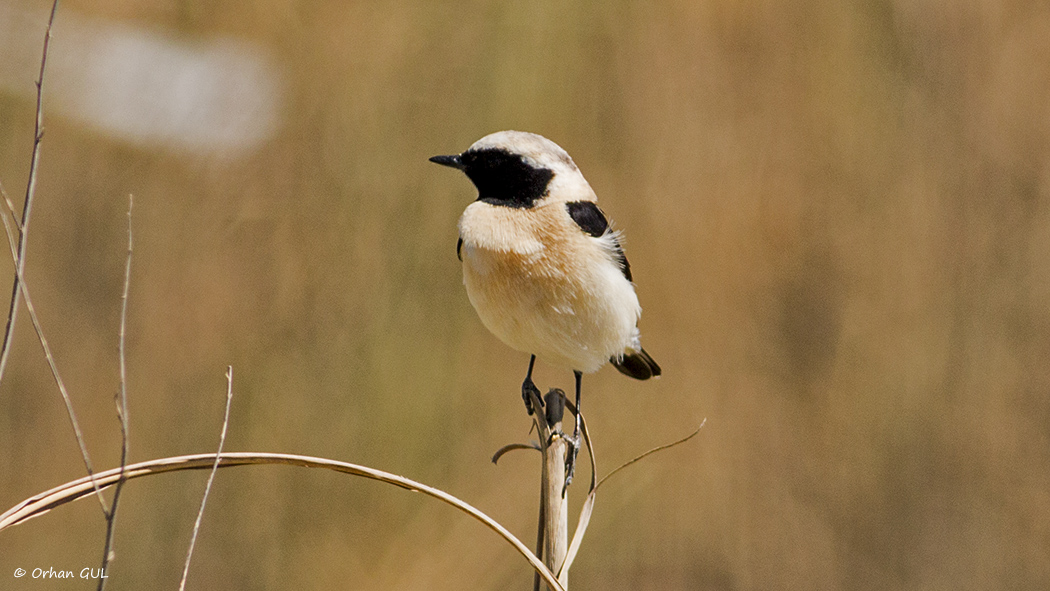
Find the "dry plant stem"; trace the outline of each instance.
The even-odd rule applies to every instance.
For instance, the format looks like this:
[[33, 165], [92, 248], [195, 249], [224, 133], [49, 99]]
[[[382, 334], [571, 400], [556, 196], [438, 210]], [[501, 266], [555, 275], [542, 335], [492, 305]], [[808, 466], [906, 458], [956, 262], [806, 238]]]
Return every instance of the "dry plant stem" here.
[[706, 424], [706, 418], [704, 418], [699, 426], [690, 434], [674, 442], [655, 447], [621, 465], [606, 475], [596, 483], [595, 489], [612, 476], [621, 470], [637, 462], [654, 453], [679, 445], [688, 441], [698, 434]]
[[[568, 499], [566, 485], [566, 455], [569, 449], [568, 440], [563, 436], [561, 428], [565, 405], [565, 397], [561, 390], [553, 389], [546, 395], [545, 405], [541, 407], [534, 404], [534, 408], [544, 408], [545, 412], [537, 412], [535, 419], [541, 439], [542, 464], [541, 479], [541, 498], [540, 509], [543, 543], [543, 555], [547, 568], [556, 574], [561, 585], [568, 589], [568, 569], [563, 568], [568, 547]], [[534, 580], [534, 589], [538, 582]]]
[[[588, 526], [590, 518], [593, 512], [596, 497], [597, 479], [597, 471], [594, 451], [585, 417], [580, 415], [581, 434], [588, 453], [590, 468], [590, 483], [588, 493], [580, 512], [575, 530], [564, 561], [561, 567], [561, 571], [568, 572], [577, 554]], [[579, 410], [570, 402], [566, 400], [566, 405], [575, 416]]]
[[[617, 467], [600, 480], [597, 479], [595, 458], [585, 418], [581, 416], [581, 431], [589, 456], [591, 467], [591, 477], [590, 488], [583, 504], [563, 568], [565, 570], [570, 568], [576, 556], [592, 515], [598, 487], [619, 471], [657, 452], [671, 448], [689, 441], [699, 433], [706, 423], [706, 417], [693, 432], [685, 437], [671, 443], [658, 446], [647, 451]], [[571, 403], [567, 402], [567, 406], [574, 414], [577, 410]]]
[[[0, 184], [0, 197], [2, 197], [6, 213], [14, 220], [16, 225], [18, 225], [18, 216], [14, 209], [14, 207], [1, 181]], [[12, 248], [12, 252], [17, 252], [17, 246]], [[19, 225], [19, 233], [21, 229]]]
[[[533, 448], [540, 452], [542, 457], [546, 452], [546, 442], [549, 436], [549, 431], [547, 427], [546, 415], [542, 412], [530, 413], [533, 417], [533, 426], [541, 441], [533, 446], [525, 444], [510, 444], [500, 449], [493, 458], [494, 464], [498, 457], [512, 449], [524, 449]], [[539, 504], [535, 556], [542, 559], [544, 555], [545, 546], [546, 522], [545, 509], [547, 502], [546, 496], [547, 492], [547, 484], [544, 477], [544, 469], [541, 463], [540, 500]], [[533, 409], [542, 409], [543, 407], [538, 391], [530, 391], [531, 404]], [[537, 570], [534, 575], [533, 591], [540, 591], [540, 574]]]
[[[35, 311], [25, 278], [20, 276], [16, 263], [16, 273], [20, 278], [18, 284], [23, 295], [33, 326], [43, 350], [50, 369], [64, 402], [88, 475], [92, 477], [94, 472], [79, 424], [68, 393], [59, 373], [43, 330]], [[109, 519], [109, 514], [99, 488], [95, 490], [104, 518]], [[13, 245], [13, 234], [6, 216], [0, 216], [4, 224], [9, 240]], [[16, 256], [13, 250], [11, 256]]]
[[[198, 469], [212, 469], [218, 457], [220, 468], [250, 465], [285, 465], [327, 469], [391, 484], [412, 492], [419, 492], [448, 504], [467, 514], [498, 534], [519, 552], [553, 589], [564, 590], [555, 577], [523, 543], [496, 521], [464, 501], [445, 492], [410, 479], [364, 466], [322, 458], [280, 453], [229, 452], [221, 454], [202, 454], [165, 458], [128, 465], [123, 473], [127, 480], [169, 472]], [[83, 477], [29, 498], [0, 515], [0, 531], [45, 513], [59, 506], [92, 494], [93, 486], [92, 477]], [[103, 489], [116, 483], [122, 477], [120, 468], [96, 473], [93, 480]]]
[[[55, 361], [39, 320], [28, 293], [28, 289], [24, 279], [21, 282], [21, 288], [30, 317], [54, 379], [62, 397], [87, 471], [90, 477], [94, 471], [78, 421], [75, 414], [69, 394], [61, 378]], [[104, 515], [108, 518], [108, 512], [100, 491], [98, 497]]]
[[[13, 261], [17, 261], [17, 246], [15, 234], [11, 227], [11, 222], [6, 215], [2, 215], [0, 219], [3, 223], [5, 228], [5, 233], [8, 238], [10, 253]], [[12, 218], [13, 222], [17, 225], [17, 219]]]
[[117, 414], [121, 429], [121, 442], [120, 477], [115, 485], [113, 497], [107, 517], [107, 529], [100, 571], [103, 575], [99, 577], [97, 591], [103, 591], [107, 580], [105, 573], [111, 559], [117, 512], [120, 496], [126, 480], [123, 472], [126, 467], [129, 450], [129, 440], [125, 343], [128, 295], [130, 283], [130, 274], [133, 246], [131, 220], [133, 201], [133, 197], [129, 194], [128, 221], [128, 242], [122, 298], [118, 351], [119, 361], [119, 386], [115, 401]]
[[[569, 568], [582, 540], [593, 506], [596, 477], [594, 456], [585, 419], [580, 417], [582, 433], [589, 453], [591, 472], [591, 483], [588, 498], [573, 536], [572, 543], [568, 545], [568, 511], [567, 488], [565, 484], [565, 463], [569, 449], [569, 441], [562, 435], [561, 426], [565, 407], [569, 407], [575, 416], [577, 409], [566, 399], [561, 389], [552, 389], [546, 396], [546, 403], [541, 405], [537, 394], [532, 394], [532, 408], [544, 408], [546, 412], [536, 413], [533, 423], [542, 441], [539, 445], [513, 444], [505, 446], [496, 453], [494, 461], [511, 449], [536, 449], [541, 452], [542, 457], [540, 502], [537, 528], [536, 555], [545, 558], [545, 563], [555, 574], [562, 586], [567, 588]], [[534, 579], [533, 591], [540, 591], [540, 580], [538, 574]]]
[[[43, 110], [42, 106], [43, 86], [52, 30], [59, 0], [54, 0], [45, 33], [38, 78], [36, 82], [36, 111], [33, 149], [21, 220], [18, 226], [17, 250], [12, 253], [15, 269], [9, 313], [2, 346], [0, 350], [0, 382], [2, 382], [11, 348], [11, 344], [21, 298], [25, 298], [26, 306], [53, 376], [63, 398], [89, 477], [93, 478], [93, 470], [86, 446], [67, 391], [61, 379], [41, 326], [31, 302], [25, 282], [24, 273], [30, 217], [36, 185], [41, 141], [43, 137]], [[109, 514], [104, 500], [96, 485], [95, 490], [103, 515], [109, 520]], [[10, 242], [14, 244], [13, 233], [4, 215], [4, 223]]]
[[12, 339], [21, 297], [20, 283], [23, 275], [27, 244], [30, 216], [37, 179], [37, 171], [39, 159], [39, 150], [43, 135], [43, 116], [42, 101], [44, 77], [53, 24], [57, 10], [58, 0], [54, 0], [45, 33], [38, 79], [36, 83], [36, 113], [34, 141], [20, 228], [18, 251], [16, 259], [16, 271], [13, 283], [10, 307], [2, 348], [0, 352], [0, 382], [2, 382], [10, 352]]
[[[546, 484], [541, 477], [540, 496], [540, 501], [538, 514], [537, 533], [535, 547], [535, 555], [542, 558], [544, 554], [546, 520], [545, 511], [546, 499], [545, 497], [547, 488]], [[540, 591], [541, 580], [538, 570], [534, 575], [533, 591]], [[540, 449], [541, 453], [544, 451]]]
[[[689, 441], [699, 433], [706, 423], [706, 417], [696, 429], [687, 436], [671, 443], [655, 447], [619, 466], [599, 481], [597, 477], [596, 461], [587, 423], [586, 418], [580, 415], [581, 434], [588, 453], [591, 470], [590, 486], [579, 515], [576, 527], [564, 561], [556, 573], [560, 580], [560, 575], [568, 572], [578, 552], [593, 512], [597, 488], [612, 476], [621, 470], [657, 452], [671, 448]], [[545, 545], [547, 494], [546, 480], [542, 483], [536, 556], [542, 556]], [[510, 444], [500, 449], [493, 458], [494, 462], [507, 452], [516, 449], [536, 449], [545, 453], [544, 446], [525, 444]], [[535, 426], [542, 437], [549, 436], [548, 423], [543, 417], [537, 417]], [[566, 399], [564, 405], [575, 415], [579, 410]], [[533, 397], [533, 408], [540, 408], [539, 399]], [[540, 587], [538, 577], [534, 582], [534, 591], [539, 591]]]
[[543, 472], [544, 494], [545, 563], [551, 571], [558, 574], [558, 579], [564, 588], [568, 588], [568, 569], [563, 569], [568, 548], [568, 496], [565, 487], [565, 462], [568, 449], [568, 439], [558, 434], [561, 426], [561, 422], [551, 425], [551, 431], [555, 433], [544, 450]]
[[[702, 420], [700, 425], [689, 435], [671, 443], [658, 446], [647, 451], [617, 467], [599, 481], [597, 477], [596, 462], [585, 417], [580, 416], [581, 424], [581, 432], [589, 457], [591, 468], [591, 474], [590, 487], [579, 515], [577, 524], [562, 570], [567, 571], [571, 566], [577, 554], [592, 515], [598, 487], [619, 471], [653, 454], [682, 444], [690, 440], [698, 434], [706, 424], [706, 418]], [[566, 401], [567, 406], [574, 414], [578, 411], [571, 402]]]
[[204, 510], [216, 472], [218, 468], [226, 436], [229, 420], [229, 416], [232, 399], [232, 366], [228, 366], [226, 374], [227, 382], [227, 393], [224, 417], [218, 448], [212, 468], [207, 481], [206, 486], [195, 521], [192, 535], [186, 557], [179, 590], [184, 591], [195, 545], [198, 535]]

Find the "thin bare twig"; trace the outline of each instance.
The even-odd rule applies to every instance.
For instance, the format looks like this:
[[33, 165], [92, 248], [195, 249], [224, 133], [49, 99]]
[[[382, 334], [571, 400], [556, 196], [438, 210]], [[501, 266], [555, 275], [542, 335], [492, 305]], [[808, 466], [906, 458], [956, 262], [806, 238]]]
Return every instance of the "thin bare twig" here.
[[[35, 331], [42, 347], [48, 364], [63, 400], [89, 477], [93, 476], [94, 472], [79, 423], [77, 419], [68, 393], [59, 373], [48, 343], [38, 318], [30, 296], [27, 283], [20, 273], [16, 265], [16, 275], [20, 278], [18, 284], [23, 297]], [[15, 257], [13, 231], [7, 217], [0, 215], [8, 238], [9, 245], [12, 249], [12, 256]], [[97, 486], [95, 491], [105, 518], [109, 520], [109, 514], [99, 488]]]
[[[0, 184], [0, 197], [2, 197], [5, 207], [6, 214], [11, 216], [14, 221], [15, 225], [18, 229], [19, 233], [21, 233], [21, 228], [18, 221], [18, 216], [14, 209], [14, 207], [1, 181]], [[17, 247], [13, 248], [13, 252], [17, 252]]]
[[42, 102], [44, 77], [53, 25], [59, 0], [54, 0], [45, 33], [38, 79], [37, 80], [35, 131], [29, 174], [21, 219], [18, 252], [16, 260], [16, 272], [13, 283], [10, 307], [3, 343], [0, 349], [0, 381], [2, 381], [9, 355], [22, 292], [18, 286], [23, 279], [30, 216], [37, 180], [37, 173], [39, 158], [39, 150], [43, 135], [43, 113]]
[[126, 480], [124, 473], [130, 448], [129, 439], [125, 342], [128, 297], [133, 246], [131, 221], [133, 202], [133, 197], [129, 194], [128, 221], [128, 241], [122, 299], [118, 349], [119, 357], [119, 386], [115, 401], [117, 415], [120, 423], [122, 440], [120, 466], [121, 475], [115, 486], [111, 505], [107, 517], [107, 530], [97, 591], [103, 591], [107, 580], [105, 573], [109, 563], [113, 559], [112, 550], [119, 499]]
[[[697, 435], [706, 423], [706, 417], [694, 432], [679, 440], [653, 448], [621, 465], [599, 480], [597, 474], [594, 452], [585, 417], [581, 416], [581, 432], [589, 457], [591, 469], [591, 477], [589, 490], [579, 514], [578, 521], [563, 564], [557, 574], [560, 580], [561, 574], [570, 568], [578, 552], [593, 512], [597, 488], [614, 474], [654, 453], [685, 443]], [[543, 495], [541, 495], [537, 555], [540, 555], [540, 549], [544, 540], [544, 520], [545, 522]], [[509, 444], [498, 451], [493, 461], [510, 451], [521, 449], [536, 449], [537, 446], [530, 444]], [[571, 401], [565, 400], [566, 407], [574, 414], [578, 411]], [[543, 433], [542, 427], [537, 420], [532, 426]], [[538, 398], [533, 398], [534, 407], [540, 407]], [[534, 589], [539, 589], [539, 583], [537, 579], [534, 583]]]
[[502, 456], [511, 451], [525, 449], [529, 449], [542, 452], [542, 448], [537, 442], [532, 442], [527, 444], [521, 443], [512, 443], [504, 446], [495, 452], [491, 460], [493, 464], [498, 464], [498, 461]]
[[705, 417], [694, 432], [676, 441], [667, 444], [661, 445], [651, 449], [621, 465], [609, 473], [599, 480], [595, 488], [599, 487], [612, 476], [621, 470], [637, 462], [654, 453], [679, 445], [688, 441], [698, 434], [707, 422]]
[[[671, 443], [655, 447], [616, 468], [601, 479], [597, 481], [594, 454], [585, 420], [581, 416], [581, 429], [589, 453], [592, 470], [590, 488], [580, 513], [577, 526], [575, 531], [562, 569], [568, 569], [574, 561], [587, 528], [593, 511], [597, 488], [610, 477], [629, 465], [633, 464], [654, 453], [685, 443], [697, 435], [706, 423], [706, 417], [694, 432], [687, 436]], [[574, 413], [576, 410], [570, 402], [566, 403]]]
[[[24, 277], [21, 282], [21, 288], [27, 309], [39, 341], [42, 347], [53, 377], [63, 399], [82, 457], [86, 469], [90, 478], [94, 476], [94, 471], [79, 423], [76, 417], [68, 391], [61, 378], [58, 369], [29, 294]], [[109, 516], [104, 499], [101, 494], [100, 489], [95, 489], [104, 515], [108, 520]]]
[[[588, 493], [580, 512], [577, 524], [564, 561], [558, 575], [570, 568], [577, 554], [588, 526], [593, 511], [596, 498], [597, 478], [597, 470], [595, 456], [585, 417], [581, 415], [580, 420], [582, 436], [588, 452], [590, 467], [590, 483]], [[579, 411], [574, 404], [566, 400], [565, 404], [574, 415]]]
[[[537, 523], [537, 532], [535, 544], [535, 555], [543, 559], [546, 535], [546, 509], [547, 501], [546, 496], [547, 490], [546, 483], [541, 475], [539, 505]], [[550, 435], [545, 428], [546, 418], [540, 413], [535, 414], [530, 431], [535, 430], [542, 441]], [[542, 402], [537, 391], [530, 390], [529, 394], [533, 409], [542, 408]], [[533, 591], [539, 591], [541, 578], [537, 570], [534, 574]], [[535, 448], [543, 455], [545, 446], [541, 443], [537, 443]], [[519, 449], [513, 443], [499, 450]], [[528, 445], [522, 444], [521, 449], [528, 449]], [[495, 464], [496, 455], [492, 460]], [[496, 453], [501, 455], [499, 451]]]
[[218, 448], [212, 468], [207, 481], [205, 489], [194, 525], [192, 535], [184, 565], [179, 591], [184, 591], [195, 545], [198, 535], [205, 507], [215, 475], [218, 469], [226, 436], [229, 420], [229, 416], [232, 399], [232, 381], [233, 377], [232, 366], [228, 366], [226, 374], [227, 382], [227, 393], [224, 417]]
[[[535, 555], [542, 558], [545, 544], [546, 508], [546, 484], [541, 477], [540, 490], [540, 500], [538, 513], [537, 530], [535, 545]], [[534, 575], [533, 591], [539, 591], [541, 579], [540, 574], [537, 570]]]
[[[46, 28], [37, 83], [34, 141], [21, 222], [15, 221], [19, 233], [17, 251], [13, 253], [15, 269], [9, 313], [2, 346], [0, 350], [0, 381], [2, 381], [11, 349], [11, 344], [21, 298], [23, 298], [52, 373], [61, 394], [90, 479], [94, 482], [94, 473], [86, 446], [67, 391], [58, 372], [55, 362], [30, 298], [24, 275], [29, 223], [36, 186], [41, 143], [43, 138], [43, 112], [42, 101], [46, 67], [53, 27], [59, 0], [54, 0]], [[109, 514], [99, 488], [93, 486], [104, 516], [109, 520]], [[10, 243], [14, 243], [13, 232], [4, 215], [4, 224]], [[13, 213], [13, 207], [5, 196], [5, 200]]]
[[[11, 222], [6, 215], [0, 216], [4, 225], [9, 244], [10, 252], [14, 262], [17, 258], [17, 239], [11, 226]], [[17, 219], [13, 219], [14, 224], [17, 225]]]
[[[548, 584], [558, 591], [565, 591], [554, 576], [527, 547], [502, 525], [466, 502], [445, 492], [410, 479], [364, 466], [322, 458], [288, 454], [243, 452], [230, 452], [221, 454], [201, 454], [158, 459], [129, 465], [123, 471], [128, 480], [168, 472], [197, 469], [212, 469], [218, 457], [220, 468], [250, 465], [287, 465], [311, 468], [322, 468], [391, 484], [412, 492], [418, 492], [441, 501], [467, 514], [495, 532], [514, 547], [541, 575]], [[83, 477], [26, 499], [0, 515], [0, 531], [46, 513], [52, 509], [83, 497], [92, 494], [92, 478]], [[105, 488], [116, 483], [121, 477], [121, 469], [112, 469], [95, 475], [99, 487]]]

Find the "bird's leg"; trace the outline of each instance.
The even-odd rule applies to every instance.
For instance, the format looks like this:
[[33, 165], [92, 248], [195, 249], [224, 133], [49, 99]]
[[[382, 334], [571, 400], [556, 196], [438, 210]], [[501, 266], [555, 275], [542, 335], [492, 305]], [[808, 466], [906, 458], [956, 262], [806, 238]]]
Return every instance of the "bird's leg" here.
[[567, 488], [572, 481], [575, 469], [575, 464], [581, 445], [580, 435], [581, 423], [581, 413], [580, 409], [582, 374], [580, 371], [574, 371], [576, 392], [575, 405], [575, 427], [573, 437], [569, 440], [570, 446], [569, 454], [566, 461], [566, 474], [565, 487]]
[[543, 403], [541, 393], [534, 383], [531, 378], [536, 358], [533, 354], [530, 360], [527, 376], [522, 384], [522, 395], [527, 411], [530, 416], [534, 414], [534, 410], [532, 400], [532, 395], [535, 395], [536, 399], [540, 400], [541, 407]]

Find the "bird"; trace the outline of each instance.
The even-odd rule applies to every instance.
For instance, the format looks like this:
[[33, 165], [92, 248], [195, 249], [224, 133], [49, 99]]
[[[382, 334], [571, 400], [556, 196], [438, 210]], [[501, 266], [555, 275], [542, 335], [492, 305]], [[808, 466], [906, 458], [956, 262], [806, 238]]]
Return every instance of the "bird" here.
[[638, 325], [641, 309], [630, 266], [621, 245], [622, 233], [614, 229], [596, 202], [598, 197], [567, 152], [551, 140], [534, 133], [508, 130], [485, 135], [460, 154], [435, 156], [429, 161], [462, 171], [479, 191], [475, 200], [466, 207], [458, 222], [457, 258], [461, 261], [466, 294], [484, 326], [508, 347], [531, 355], [521, 392], [530, 415], [533, 411], [530, 393], [540, 397], [531, 375], [537, 358], [554, 367], [573, 371], [575, 381], [576, 421], [565, 483], [571, 482], [579, 442], [582, 375], [596, 372], [608, 362], [627, 377], [644, 380], [660, 376], [663, 370], [641, 345]]

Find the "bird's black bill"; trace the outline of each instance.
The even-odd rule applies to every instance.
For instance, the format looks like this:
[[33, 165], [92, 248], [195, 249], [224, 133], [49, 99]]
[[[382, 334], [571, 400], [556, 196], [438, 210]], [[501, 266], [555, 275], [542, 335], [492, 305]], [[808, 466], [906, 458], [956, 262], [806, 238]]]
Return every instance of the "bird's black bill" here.
[[463, 170], [464, 166], [460, 155], [440, 155], [429, 158], [430, 161], [441, 165]]

